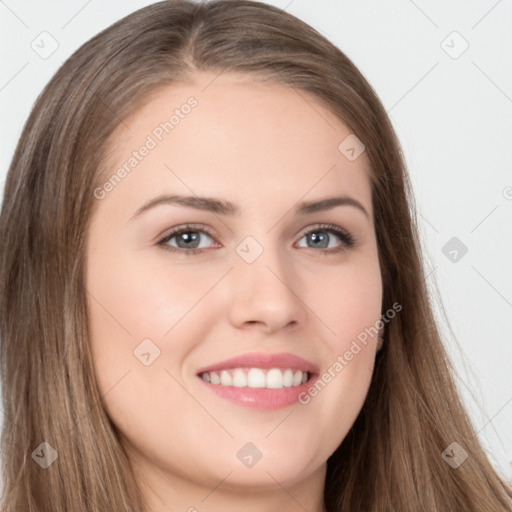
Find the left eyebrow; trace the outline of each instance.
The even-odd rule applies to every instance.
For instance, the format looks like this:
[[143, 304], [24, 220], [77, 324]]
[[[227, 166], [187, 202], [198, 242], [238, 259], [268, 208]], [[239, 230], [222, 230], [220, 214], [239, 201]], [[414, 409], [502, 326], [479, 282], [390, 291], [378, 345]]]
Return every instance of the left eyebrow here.
[[352, 206], [363, 212], [368, 219], [371, 217], [362, 204], [354, 198], [347, 196], [338, 196], [315, 201], [302, 202], [297, 205], [295, 209], [297, 214], [309, 214], [328, 210], [340, 206]]

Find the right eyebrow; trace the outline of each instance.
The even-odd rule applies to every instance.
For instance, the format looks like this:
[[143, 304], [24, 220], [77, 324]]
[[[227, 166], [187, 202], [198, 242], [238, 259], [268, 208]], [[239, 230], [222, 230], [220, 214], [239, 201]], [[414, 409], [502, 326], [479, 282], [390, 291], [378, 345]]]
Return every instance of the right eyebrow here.
[[175, 204], [224, 215], [240, 215], [240, 211], [238, 207], [231, 202], [214, 198], [194, 196], [170, 195], [161, 195], [149, 201], [140, 207], [133, 216], [132, 219], [138, 216], [144, 212], [159, 205], [165, 204], [176, 205]]

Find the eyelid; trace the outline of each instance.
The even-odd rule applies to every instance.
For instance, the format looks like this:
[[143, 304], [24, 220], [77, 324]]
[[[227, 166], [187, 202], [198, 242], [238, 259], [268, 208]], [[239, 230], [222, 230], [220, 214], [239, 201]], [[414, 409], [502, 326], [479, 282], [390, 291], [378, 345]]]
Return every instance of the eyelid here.
[[178, 234], [182, 232], [195, 230], [199, 231], [203, 231], [212, 236], [213, 236], [212, 230], [206, 225], [202, 224], [188, 223], [184, 223], [186, 224], [176, 226], [167, 230], [163, 233], [168, 233], [159, 236], [158, 239], [163, 239], [171, 235]]
[[323, 223], [313, 224], [308, 226], [300, 231], [298, 235], [299, 239], [311, 232], [324, 230], [327, 231], [331, 231], [335, 233], [343, 236], [349, 238], [355, 242], [355, 239], [352, 234], [345, 229], [339, 226], [333, 224]]

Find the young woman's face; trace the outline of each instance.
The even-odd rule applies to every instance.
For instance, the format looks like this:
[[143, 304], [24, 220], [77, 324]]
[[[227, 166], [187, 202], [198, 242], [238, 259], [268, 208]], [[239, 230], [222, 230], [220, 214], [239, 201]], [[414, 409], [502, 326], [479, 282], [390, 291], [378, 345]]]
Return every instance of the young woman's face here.
[[199, 73], [194, 84], [171, 86], [161, 91], [117, 129], [110, 147], [108, 168], [100, 188], [94, 191], [97, 203], [88, 238], [86, 283], [89, 301], [93, 353], [97, 377], [108, 415], [123, 434], [131, 459], [147, 480], [163, 479], [215, 488], [222, 480], [225, 488], [247, 485], [252, 489], [324, 480], [327, 459], [342, 441], [362, 407], [371, 379], [378, 337], [360, 335], [380, 320], [382, 287], [374, 229], [368, 160], [350, 137], [350, 132], [335, 116], [306, 93], [225, 73], [220, 76]]

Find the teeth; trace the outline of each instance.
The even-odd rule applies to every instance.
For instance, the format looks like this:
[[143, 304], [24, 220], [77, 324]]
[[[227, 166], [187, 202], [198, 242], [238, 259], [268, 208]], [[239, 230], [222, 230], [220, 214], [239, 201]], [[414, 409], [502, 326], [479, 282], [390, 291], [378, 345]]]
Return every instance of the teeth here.
[[[288, 369], [284, 372], [283, 379], [283, 386], [286, 387], [291, 387], [293, 383], [293, 371], [289, 369]], [[307, 377], [307, 372], [306, 375]]]
[[282, 370], [276, 369], [272, 369], [267, 372], [266, 380], [267, 388], [278, 389], [283, 387], [283, 375], [281, 371]]
[[207, 372], [202, 373], [201, 376], [204, 381], [215, 385], [241, 387], [257, 388], [278, 389], [285, 387], [296, 387], [308, 381], [309, 374], [300, 370], [274, 368], [267, 370], [256, 368], [235, 368], [237, 369]]
[[232, 384], [232, 378], [230, 374], [226, 371], [222, 371], [220, 377], [220, 384], [224, 386], [231, 386]]
[[232, 384], [235, 387], [246, 387], [247, 385], [247, 377], [244, 372], [240, 369], [236, 369], [233, 375], [233, 379]]
[[292, 382], [292, 386], [297, 386], [301, 384], [303, 379], [302, 372], [295, 372], [293, 376]]
[[256, 368], [251, 368], [248, 373], [247, 383], [248, 387], [255, 388], [262, 388], [266, 387], [266, 377], [264, 372], [260, 369]]

